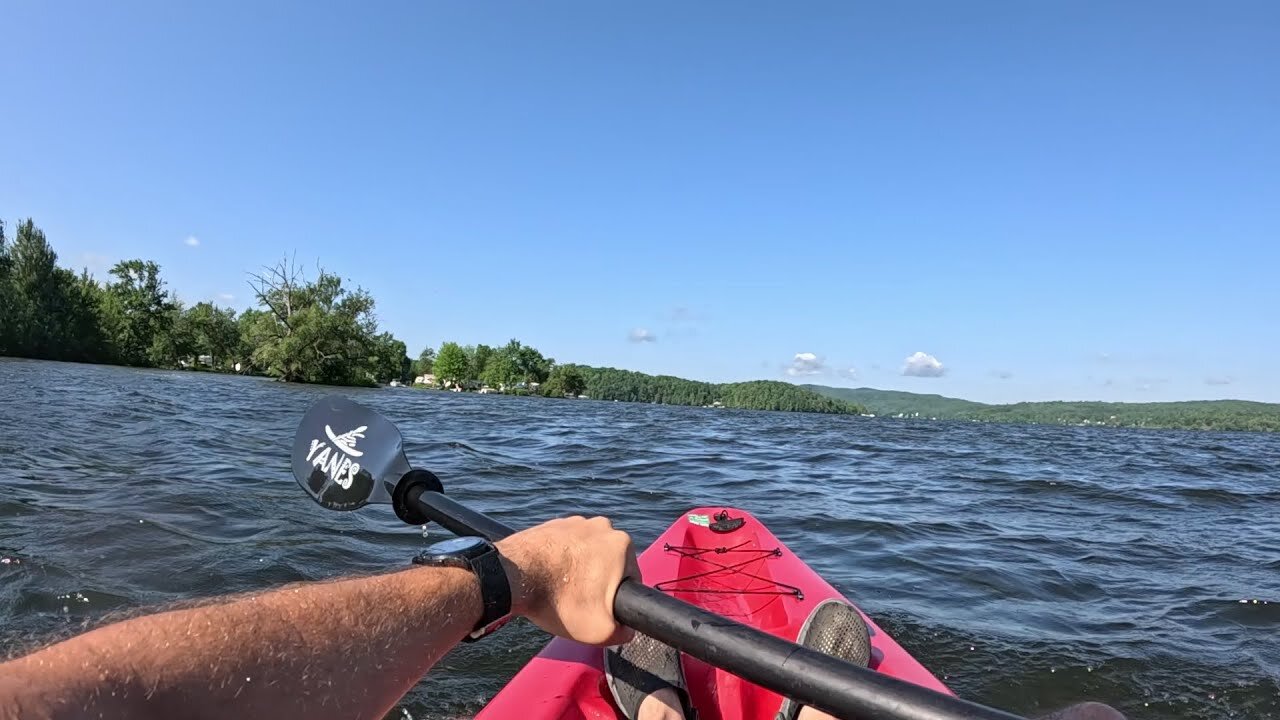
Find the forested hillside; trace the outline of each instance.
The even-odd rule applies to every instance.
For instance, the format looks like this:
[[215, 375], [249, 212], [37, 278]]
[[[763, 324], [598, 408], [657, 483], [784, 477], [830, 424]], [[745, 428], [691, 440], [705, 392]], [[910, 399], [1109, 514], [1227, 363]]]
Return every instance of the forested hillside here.
[[585, 394], [594, 399], [702, 406], [712, 406], [719, 403], [725, 407], [734, 408], [844, 414], [856, 414], [864, 411], [859, 405], [819, 395], [792, 384], [774, 381], [754, 381], [738, 383], [717, 384], [688, 380], [670, 376], [655, 376], [632, 371], [579, 365], [574, 367], [582, 376], [585, 382]]
[[993, 405], [940, 396], [862, 388], [838, 388], [806, 384], [805, 389], [830, 398], [860, 403], [872, 413], [882, 415], [999, 422], [1192, 429], [1280, 431], [1280, 404], [1233, 400], [1196, 401], [1151, 403], [1079, 402], [1031, 402], [1003, 405]]

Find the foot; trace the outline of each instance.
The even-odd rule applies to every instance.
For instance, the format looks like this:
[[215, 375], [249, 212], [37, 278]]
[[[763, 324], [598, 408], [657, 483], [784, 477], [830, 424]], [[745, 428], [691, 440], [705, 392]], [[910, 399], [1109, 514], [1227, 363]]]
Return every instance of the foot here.
[[[796, 642], [801, 645], [864, 667], [868, 665], [871, 654], [871, 647], [869, 630], [859, 611], [841, 600], [829, 599], [818, 604], [802, 627]], [[777, 714], [777, 720], [815, 720], [826, 715], [812, 711], [787, 697]]]
[[604, 666], [607, 682], [617, 707], [628, 720], [678, 720], [690, 718], [686, 686], [679, 651], [647, 636], [636, 634], [633, 640], [623, 645], [605, 649]]
[[678, 692], [673, 687], [665, 687], [645, 696], [641, 701], [634, 720], [686, 720]]

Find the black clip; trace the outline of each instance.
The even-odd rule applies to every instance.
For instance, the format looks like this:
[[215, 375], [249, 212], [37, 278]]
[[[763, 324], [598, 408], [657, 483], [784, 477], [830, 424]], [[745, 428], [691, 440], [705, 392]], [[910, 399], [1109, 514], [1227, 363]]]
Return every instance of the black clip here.
[[723, 510], [715, 515], [715, 521], [708, 526], [714, 532], [724, 534], [735, 531], [742, 527], [745, 523], [744, 518], [730, 518], [727, 511]]

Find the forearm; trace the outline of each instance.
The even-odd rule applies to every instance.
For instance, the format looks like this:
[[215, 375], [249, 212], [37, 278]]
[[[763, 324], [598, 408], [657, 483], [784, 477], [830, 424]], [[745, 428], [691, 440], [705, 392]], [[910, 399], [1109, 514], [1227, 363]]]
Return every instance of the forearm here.
[[387, 575], [289, 587], [221, 604], [142, 617], [108, 626], [0, 666], [0, 718], [149, 718], [188, 717], [209, 719], [284, 716], [324, 720], [331, 718], [381, 718], [434, 663], [470, 631], [480, 616], [481, 604], [477, 581], [467, 569], [418, 568]]

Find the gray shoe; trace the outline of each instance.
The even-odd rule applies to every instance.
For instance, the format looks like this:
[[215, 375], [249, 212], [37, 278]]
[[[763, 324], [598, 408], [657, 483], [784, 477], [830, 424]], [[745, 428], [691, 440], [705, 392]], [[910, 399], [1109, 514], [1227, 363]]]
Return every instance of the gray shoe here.
[[674, 688], [684, 710], [686, 720], [694, 720], [695, 716], [690, 703], [679, 651], [647, 636], [637, 633], [631, 641], [623, 645], [605, 649], [604, 668], [608, 686], [619, 709], [628, 720], [634, 720], [644, 697], [667, 687]]
[[[841, 600], [829, 599], [818, 604], [802, 626], [796, 642], [803, 646], [863, 667], [868, 666], [871, 655], [871, 647], [869, 629], [858, 611]], [[788, 697], [783, 703], [776, 716], [777, 720], [795, 720], [802, 705]]]

